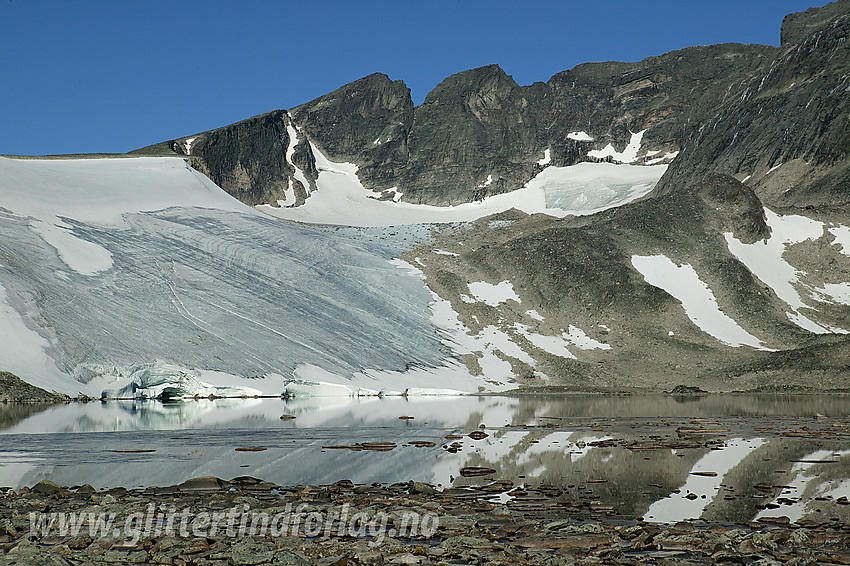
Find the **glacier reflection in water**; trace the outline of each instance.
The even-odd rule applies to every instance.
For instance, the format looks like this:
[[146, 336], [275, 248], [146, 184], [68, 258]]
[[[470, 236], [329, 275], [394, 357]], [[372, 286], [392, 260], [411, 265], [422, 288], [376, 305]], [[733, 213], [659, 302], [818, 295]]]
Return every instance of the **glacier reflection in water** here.
[[[358, 483], [416, 481], [457, 487], [481, 485], [500, 478], [518, 486], [549, 487], [566, 508], [593, 505], [612, 508], [618, 514], [662, 522], [699, 518], [723, 521], [744, 521], [759, 517], [786, 515], [793, 520], [847, 516], [850, 473], [850, 396], [713, 396], [688, 399], [665, 397], [550, 397], [464, 396], [460, 397], [255, 399], [203, 400], [172, 404], [136, 401], [62, 405], [34, 414], [0, 415], [0, 484], [15, 487], [50, 479], [64, 485], [92, 484], [97, 487], [171, 485], [192, 477], [212, 475], [228, 479], [246, 474], [284, 485], [327, 484], [346, 478]], [[398, 446], [388, 452], [327, 448], [390, 440]], [[492, 467], [497, 473], [484, 478], [464, 478], [459, 471], [466, 466]], [[133, 454], [115, 452], [127, 448], [155, 451]], [[259, 452], [238, 452], [237, 447], [262, 447]], [[514, 498], [509, 492], [498, 497], [511, 505]], [[485, 433], [482, 439], [468, 436], [472, 430]]]

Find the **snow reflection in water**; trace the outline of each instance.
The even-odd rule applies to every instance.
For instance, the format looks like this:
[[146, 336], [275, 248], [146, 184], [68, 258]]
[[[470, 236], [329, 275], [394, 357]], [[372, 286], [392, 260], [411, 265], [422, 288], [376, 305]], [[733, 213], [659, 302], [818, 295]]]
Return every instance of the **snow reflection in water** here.
[[[515, 486], [553, 486], [566, 506], [590, 502], [613, 507], [617, 513], [663, 523], [699, 517], [742, 522], [758, 516], [787, 516], [794, 520], [844, 510], [839, 499], [850, 495], [850, 418], [829, 416], [850, 414], [850, 398], [839, 396], [802, 397], [736, 396], [677, 399], [669, 397], [468, 397], [251, 399], [203, 400], [172, 404], [136, 401], [62, 405], [34, 414], [0, 415], [0, 485], [31, 485], [44, 478], [66, 485], [89, 483], [97, 487], [171, 485], [192, 477], [211, 475], [227, 479], [247, 474], [281, 484], [324, 484], [347, 478], [357, 483], [417, 480], [450, 486], [481, 485], [495, 479], [510, 480]], [[387, 453], [322, 447], [391, 440], [398, 446]], [[482, 478], [463, 478], [459, 472], [465, 465], [496, 468], [497, 474]], [[114, 452], [126, 448], [152, 449], [156, 452], [130, 454]], [[260, 452], [235, 452], [246, 445], [267, 448]], [[468, 433], [478, 430], [488, 436], [474, 440]], [[495, 500], [511, 502], [512, 495], [500, 494]], [[435, 443], [420, 447], [410, 442], [420, 440]], [[282, 421], [281, 414], [297, 417]]]

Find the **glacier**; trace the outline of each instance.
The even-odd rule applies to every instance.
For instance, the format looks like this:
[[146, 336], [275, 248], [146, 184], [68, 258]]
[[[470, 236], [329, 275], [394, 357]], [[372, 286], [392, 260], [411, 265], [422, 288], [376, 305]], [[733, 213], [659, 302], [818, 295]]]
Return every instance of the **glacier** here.
[[[299, 367], [318, 367], [352, 391], [385, 391], [387, 376], [397, 376], [401, 384], [388, 384], [399, 394], [428, 387], [477, 392], [478, 386], [429, 321], [431, 296], [421, 281], [390, 263], [393, 252], [380, 244], [339, 237], [318, 228], [274, 219], [235, 200], [180, 158], [128, 158], [65, 160], [0, 158], [0, 313], [0, 367], [42, 388], [72, 394], [154, 397], [167, 390], [181, 397], [213, 394], [281, 395]], [[430, 368], [442, 368], [444, 378], [432, 384], [421, 381]]]

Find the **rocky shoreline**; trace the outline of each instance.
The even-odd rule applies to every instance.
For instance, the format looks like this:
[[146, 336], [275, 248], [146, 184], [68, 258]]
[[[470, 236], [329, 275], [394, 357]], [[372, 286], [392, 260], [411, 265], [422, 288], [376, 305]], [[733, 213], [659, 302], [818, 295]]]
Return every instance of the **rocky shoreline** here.
[[[588, 500], [578, 504], [564, 500], [557, 489], [514, 488], [510, 482], [497, 481], [474, 488], [441, 490], [424, 483], [407, 482], [390, 485], [357, 485], [345, 480], [331, 485], [283, 487], [246, 476], [227, 481], [209, 477], [191, 479], [177, 486], [131, 490], [120, 488], [98, 491], [88, 485], [65, 488], [48, 481], [18, 490], [5, 490], [0, 497], [0, 564], [40, 564], [65, 565], [126, 564], [238, 565], [251, 564], [326, 565], [389, 564], [752, 564], [850, 564], [850, 525], [829, 516], [818, 522], [791, 523], [783, 517], [738, 524], [684, 522], [673, 525], [650, 524], [635, 518], [615, 515], [610, 507]], [[501, 496], [510, 490], [510, 502]]]
[[47, 405], [68, 402], [72, 400], [69, 396], [54, 392], [50, 392], [30, 384], [24, 381], [14, 374], [10, 372], [0, 370], [0, 403], [29, 404], [36, 404]]

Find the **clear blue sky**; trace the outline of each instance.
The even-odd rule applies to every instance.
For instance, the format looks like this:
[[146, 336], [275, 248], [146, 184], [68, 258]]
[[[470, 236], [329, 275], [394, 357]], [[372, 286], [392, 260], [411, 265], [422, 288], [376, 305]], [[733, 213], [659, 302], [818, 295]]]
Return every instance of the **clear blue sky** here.
[[93, 152], [121, 152], [224, 125], [274, 109], [293, 107], [373, 72], [382, 72], [407, 83], [417, 104], [448, 74], [497, 62], [521, 84], [544, 81], [556, 73], [587, 61], [615, 60], [632, 61], [691, 45], [734, 42], [778, 45], [781, 20], [785, 14], [825, 4], [827, 0], [685, 0], [508, 2], [495, 0], [295, 1], [172, 1], [0, 0], [0, 154], [39, 154]]

